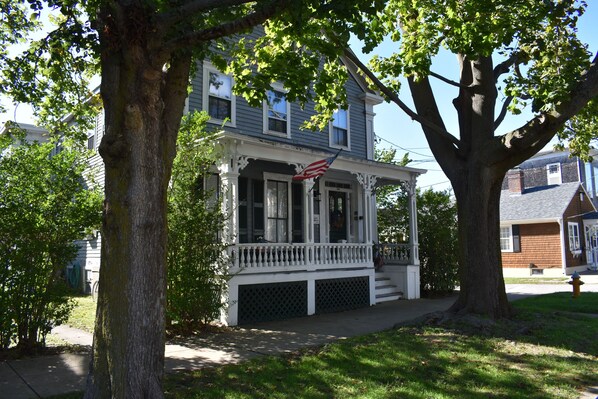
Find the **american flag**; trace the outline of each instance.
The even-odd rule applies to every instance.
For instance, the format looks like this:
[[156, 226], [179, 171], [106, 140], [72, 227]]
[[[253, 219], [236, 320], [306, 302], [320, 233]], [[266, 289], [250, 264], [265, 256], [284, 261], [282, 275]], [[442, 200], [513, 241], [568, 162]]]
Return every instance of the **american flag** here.
[[294, 176], [293, 175], [293, 180], [303, 180], [311, 178], [316, 178], [321, 176], [327, 171], [330, 166], [341, 152], [341, 149], [334, 156], [321, 160], [316, 161], [312, 163], [303, 169], [303, 171]]

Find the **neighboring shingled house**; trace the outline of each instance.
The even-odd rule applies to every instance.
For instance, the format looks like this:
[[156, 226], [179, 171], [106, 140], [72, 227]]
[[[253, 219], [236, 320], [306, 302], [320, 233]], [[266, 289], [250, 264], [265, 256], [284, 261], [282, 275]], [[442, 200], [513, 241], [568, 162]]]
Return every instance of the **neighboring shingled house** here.
[[587, 269], [587, 257], [584, 250], [585, 242], [583, 223], [583, 216], [596, 210], [581, 182], [573, 182], [524, 188], [524, 171], [517, 169], [509, 172], [506, 179], [508, 189], [502, 191], [500, 206], [500, 244], [502, 253], [503, 275], [508, 276], [527, 276], [537, 274], [553, 276], [559, 276]]

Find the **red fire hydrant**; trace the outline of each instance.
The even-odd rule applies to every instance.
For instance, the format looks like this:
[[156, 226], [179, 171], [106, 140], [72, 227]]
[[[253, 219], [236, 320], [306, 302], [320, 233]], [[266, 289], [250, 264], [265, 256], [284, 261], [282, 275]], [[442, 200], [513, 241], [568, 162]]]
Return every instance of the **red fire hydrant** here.
[[580, 275], [576, 272], [574, 272], [571, 276], [572, 281], [568, 281], [568, 284], [571, 284], [573, 287], [573, 298], [579, 297], [580, 295], [580, 288], [584, 283], [584, 282], [580, 280]]

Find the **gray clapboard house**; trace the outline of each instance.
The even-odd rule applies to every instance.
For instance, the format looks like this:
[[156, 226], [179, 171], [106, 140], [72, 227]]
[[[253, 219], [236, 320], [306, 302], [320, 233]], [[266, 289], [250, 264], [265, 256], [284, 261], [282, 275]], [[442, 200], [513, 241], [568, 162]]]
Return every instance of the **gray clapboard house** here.
[[[199, 65], [187, 103], [187, 111], [204, 110], [209, 113], [211, 126], [224, 128], [218, 139], [223, 155], [215, 167], [215, 175], [205, 184], [218, 186], [224, 209], [230, 216], [220, 237], [228, 243], [231, 279], [226, 293], [228, 308], [222, 316], [223, 323], [233, 325], [344, 310], [400, 298], [419, 298], [419, 270], [415, 192], [416, 179], [424, 170], [382, 163], [374, 161], [374, 106], [382, 101], [352, 69], [349, 61], [343, 60], [351, 73], [346, 87], [349, 106], [336, 112], [328, 128], [321, 132], [304, 131], [299, 128], [315, 111], [312, 103], [303, 108], [286, 100], [284, 86], [275, 83], [267, 94], [269, 99], [259, 108], [250, 107], [245, 100], [232, 94], [235, 79], [222, 73], [207, 62]], [[410, 243], [380, 243], [385, 260], [384, 271], [374, 269], [374, 244], [377, 240], [375, 188], [383, 185], [400, 185], [408, 191], [410, 199]], [[83, 279], [88, 291], [95, 289], [100, 266], [101, 233], [96, 233], [81, 243], [76, 266], [84, 270]], [[342, 148], [341, 152], [322, 178], [296, 181], [292, 178], [313, 162], [334, 156]], [[88, 148], [96, 150], [103, 136], [102, 115], [98, 115], [96, 127], [88, 136]], [[103, 165], [97, 153], [91, 160], [98, 183], [103, 184]]]

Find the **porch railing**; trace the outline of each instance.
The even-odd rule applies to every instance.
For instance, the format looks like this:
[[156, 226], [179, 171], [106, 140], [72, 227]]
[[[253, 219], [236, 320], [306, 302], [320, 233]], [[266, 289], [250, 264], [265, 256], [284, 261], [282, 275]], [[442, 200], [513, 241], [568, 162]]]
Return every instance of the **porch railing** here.
[[384, 259], [385, 264], [396, 264], [405, 265], [410, 263], [411, 257], [411, 248], [410, 244], [381, 243], [379, 247]]
[[359, 243], [297, 243], [293, 244], [281, 243], [253, 243], [249, 244], [239, 244], [229, 247], [229, 254], [234, 269], [249, 269], [253, 272], [263, 272], [283, 270], [308, 270], [326, 267], [335, 268], [353, 268], [373, 265], [372, 250], [372, 245]]

